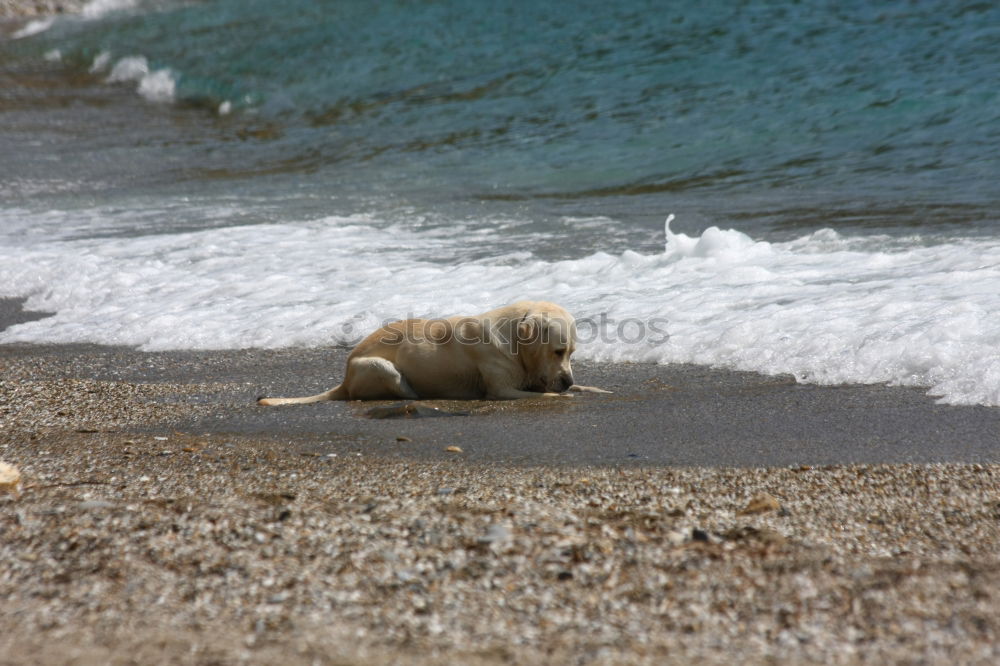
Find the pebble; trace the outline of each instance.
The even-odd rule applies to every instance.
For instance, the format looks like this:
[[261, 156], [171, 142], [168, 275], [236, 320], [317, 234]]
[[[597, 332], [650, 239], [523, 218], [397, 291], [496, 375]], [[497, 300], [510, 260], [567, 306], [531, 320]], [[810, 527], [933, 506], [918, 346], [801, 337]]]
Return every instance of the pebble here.
[[493, 524], [488, 527], [485, 534], [478, 537], [477, 542], [482, 545], [489, 545], [504, 541], [511, 537], [508, 529], [502, 525], [498, 524]]
[[0, 461], [0, 493], [8, 493], [16, 498], [20, 495], [21, 477], [20, 470], [15, 466], [5, 462]]
[[687, 542], [688, 538], [688, 535], [678, 530], [671, 530], [666, 535], [667, 543], [674, 546], [680, 546]]
[[81, 502], [77, 505], [79, 509], [87, 511], [103, 509], [115, 508], [117, 505], [113, 502], [98, 500], [90, 500]]
[[771, 511], [779, 511], [782, 507], [780, 502], [773, 496], [766, 492], [762, 492], [755, 495], [744, 508], [739, 511], [737, 515], [750, 515], [764, 513]]

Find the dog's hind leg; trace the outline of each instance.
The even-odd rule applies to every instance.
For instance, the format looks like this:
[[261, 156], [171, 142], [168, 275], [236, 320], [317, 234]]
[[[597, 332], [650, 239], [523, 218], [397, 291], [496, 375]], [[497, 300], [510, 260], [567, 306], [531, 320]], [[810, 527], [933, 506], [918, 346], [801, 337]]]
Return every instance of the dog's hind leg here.
[[394, 398], [415, 399], [419, 397], [393, 363], [386, 359], [378, 357], [360, 357], [350, 360], [345, 382], [350, 398], [355, 400], [390, 399]]
[[345, 379], [339, 386], [320, 394], [305, 397], [277, 398], [264, 397], [257, 400], [258, 404], [266, 406], [313, 403], [332, 400], [364, 400], [400, 398], [409, 399], [418, 399], [417, 394], [398, 370], [390, 361], [379, 357], [360, 357], [349, 360]]

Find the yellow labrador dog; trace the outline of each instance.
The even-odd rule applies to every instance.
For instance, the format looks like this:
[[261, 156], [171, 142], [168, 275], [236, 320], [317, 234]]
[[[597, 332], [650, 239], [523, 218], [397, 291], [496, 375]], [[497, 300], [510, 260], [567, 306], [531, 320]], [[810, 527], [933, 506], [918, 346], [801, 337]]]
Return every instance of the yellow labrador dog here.
[[523, 301], [475, 316], [460, 316], [434, 320], [412, 319], [388, 324], [365, 338], [348, 357], [345, 378], [339, 386], [318, 395], [293, 398], [262, 398], [257, 401], [262, 405], [302, 404], [331, 400], [418, 399], [516, 399], [560, 396], [565, 391], [608, 393], [602, 389], [575, 385], [570, 360], [575, 349], [576, 329], [574, 319], [566, 310], [552, 303]]

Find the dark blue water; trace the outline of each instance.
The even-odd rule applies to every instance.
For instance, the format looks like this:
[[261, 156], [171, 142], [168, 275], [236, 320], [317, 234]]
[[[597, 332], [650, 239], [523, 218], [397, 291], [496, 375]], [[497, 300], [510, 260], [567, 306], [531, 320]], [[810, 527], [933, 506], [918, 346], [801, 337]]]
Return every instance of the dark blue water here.
[[[132, 200], [136, 197], [255, 196], [263, 203], [244, 217], [269, 217], [271, 207], [295, 207], [303, 215], [335, 208], [361, 210], [375, 202], [445, 218], [514, 215], [536, 221], [541, 232], [558, 216], [606, 216], [642, 232], [658, 232], [665, 213], [680, 212], [679, 229], [721, 224], [776, 237], [822, 227], [996, 233], [1000, 195], [1000, 4], [976, 2], [657, 2], [643, 0], [555, 3], [476, 1], [410, 2], [215, 0], [211, 2], [153, 2], [91, 20], [61, 19], [41, 35], [0, 42], [1, 170], [6, 179], [17, 172], [37, 185], [5, 188], [7, 202]], [[135, 93], [136, 84], [106, 84], [111, 66], [129, 55], [146, 57], [151, 71], [166, 69], [176, 85], [171, 102], [152, 103]], [[111, 56], [105, 68], [90, 72], [102, 52]]]

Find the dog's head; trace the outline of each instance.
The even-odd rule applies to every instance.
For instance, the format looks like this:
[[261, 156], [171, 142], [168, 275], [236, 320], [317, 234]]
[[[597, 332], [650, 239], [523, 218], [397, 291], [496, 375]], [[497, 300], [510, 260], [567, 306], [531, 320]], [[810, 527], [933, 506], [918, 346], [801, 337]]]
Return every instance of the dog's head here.
[[526, 390], [542, 392], [563, 392], [574, 384], [570, 358], [575, 349], [576, 341], [576, 330], [574, 318], [564, 309], [554, 304], [541, 302], [527, 304], [516, 326], [516, 349], [526, 374]]

